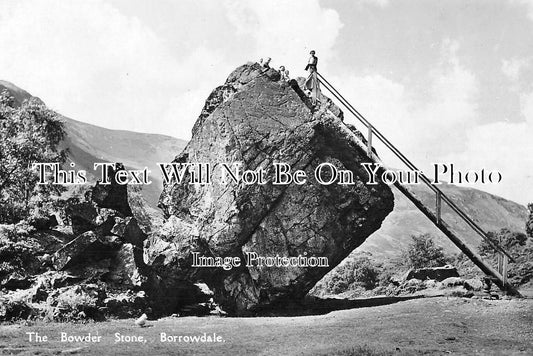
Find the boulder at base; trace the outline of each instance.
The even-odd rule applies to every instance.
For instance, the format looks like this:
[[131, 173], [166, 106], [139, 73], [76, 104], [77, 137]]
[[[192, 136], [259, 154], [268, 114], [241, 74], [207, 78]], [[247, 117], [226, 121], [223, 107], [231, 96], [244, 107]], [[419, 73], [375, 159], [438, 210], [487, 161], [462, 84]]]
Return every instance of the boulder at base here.
[[[301, 299], [320, 279], [381, 226], [382, 221], [393, 209], [394, 199], [390, 188], [379, 180], [377, 185], [367, 185], [368, 175], [361, 164], [369, 161], [360, 134], [344, 124], [340, 110], [329, 101], [322, 100], [323, 105], [312, 107], [295, 80], [288, 83], [279, 80], [279, 73], [272, 69], [265, 71], [257, 64], [245, 64], [231, 73], [225, 84], [215, 89], [208, 99], [194, 127], [191, 142], [173, 162], [182, 164], [211, 163], [211, 184], [191, 184], [191, 176], [187, 174], [181, 183], [174, 181], [165, 185], [159, 203], [165, 214], [166, 222], [162, 229], [151, 234], [145, 243], [145, 261], [154, 267], [167, 283], [173, 281], [206, 282], [215, 294], [215, 300], [232, 314], [243, 315], [273, 308], [287, 300]], [[239, 257], [243, 263], [230, 269], [192, 267], [192, 256], [195, 252], [204, 257]], [[287, 163], [291, 172], [302, 170], [307, 178], [304, 184], [273, 184], [274, 163]], [[302, 258], [297, 266], [246, 266], [247, 258], [255, 253], [259, 257]], [[320, 184], [315, 178], [315, 169], [325, 163], [322, 178], [328, 181], [332, 176], [331, 167], [349, 172], [344, 176], [351, 184]], [[237, 177], [245, 170], [264, 170], [265, 182], [248, 184], [233, 181], [223, 164]], [[322, 266], [311, 266], [317, 258], [322, 258]], [[223, 174], [228, 182], [221, 182]], [[189, 173], [196, 169], [190, 166]]]
[[415, 279], [424, 280], [430, 279], [431, 280], [442, 281], [448, 278], [453, 277], [459, 277], [459, 274], [456, 268], [452, 266], [444, 266], [442, 267], [425, 268], [415, 269], [411, 269], [406, 275], [405, 280]]

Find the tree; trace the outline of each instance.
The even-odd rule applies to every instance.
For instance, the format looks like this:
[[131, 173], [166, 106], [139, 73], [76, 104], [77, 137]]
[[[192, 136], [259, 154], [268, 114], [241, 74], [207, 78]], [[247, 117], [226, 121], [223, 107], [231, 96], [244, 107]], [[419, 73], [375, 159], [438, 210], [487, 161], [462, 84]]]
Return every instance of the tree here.
[[351, 290], [355, 290], [358, 288], [362, 288], [367, 290], [371, 290], [377, 287], [379, 283], [381, 274], [381, 266], [377, 264], [367, 256], [363, 255], [354, 255], [356, 256], [351, 256], [326, 276], [323, 281], [321, 281], [328, 293], [337, 294]]
[[354, 282], [358, 284], [367, 290], [374, 289], [378, 284], [380, 277], [380, 270], [367, 256], [363, 256], [355, 260], [354, 261], [353, 271], [354, 275]]
[[440, 267], [445, 265], [448, 263], [448, 259], [444, 253], [442, 247], [436, 245], [431, 235], [429, 234], [422, 234], [420, 235], [411, 235], [411, 242], [408, 247], [406, 252], [404, 253], [407, 265], [412, 268]]
[[66, 150], [59, 149], [59, 144], [65, 136], [64, 125], [58, 118], [57, 114], [49, 109], [37, 99], [32, 98], [23, 102], [21, 106], [16, 107], [13, 98], [5, 91], [0, 94], [0, 223], [13, 223], [25, 218], [32, 214], [37, 214], [39, 210], [46, 210], [50, 204], [52, 196], [61, 192], [64, 188], [59, 185], [37, 185], [38, 179], [37, 173], [33, 168], [33, 163], [42, 162], [56, 162], [62, 164], [66, 161]]
[[[520, 232], [511, 231], [507, 228], [503, 228], [498, 232], [488, 232], [487, 236], [495, 245], [499, 245], [504, 249], [508, 251], [514, 250], [514, 247], [525, 246], [527, 240], [527, 236], [524, 233]], [[478, 247], [480, 254], [485, 255], [489, 255], [498, 252], [484, 239]]]

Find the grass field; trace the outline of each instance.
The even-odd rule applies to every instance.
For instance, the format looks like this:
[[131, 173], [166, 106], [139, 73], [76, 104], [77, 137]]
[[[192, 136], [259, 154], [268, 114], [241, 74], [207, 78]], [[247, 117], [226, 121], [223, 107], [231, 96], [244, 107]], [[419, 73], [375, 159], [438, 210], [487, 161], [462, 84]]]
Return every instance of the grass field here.
[[[132, 320], [116, 320], [105, 322], [82, 324], [36, 323], [32, 325], [18, 324], [0, 325], [0, 354], [39, 355], [69, 354], [90, 355], [424, 355], [471, 354], [488, 355], [533, 355], [533, 300], [489, 300], [437, 297], [411, 300], [388, 305], [331, 312], [321, 316], [240, 318], [198, 317], [168, 318], [148, 322], [149, 326], [142, 328], [135, 326]], [[60, 342], [61, 331], [71, 335], [101, 335], [101, 343], [70, 342]], [[210, 336], [214, 333], [225, 341], [208, 343], [184, 342], [184, 336], [200, 336], [205, 333]], [[144, 338], [147, 342], [115, 342], [115, 333]], [[36, 332], [42, 336], [48, 336], [49, 342], [29, 342], [27, 332]], [[183, 337], [181, 342], [160, 342], [161, 333]]]

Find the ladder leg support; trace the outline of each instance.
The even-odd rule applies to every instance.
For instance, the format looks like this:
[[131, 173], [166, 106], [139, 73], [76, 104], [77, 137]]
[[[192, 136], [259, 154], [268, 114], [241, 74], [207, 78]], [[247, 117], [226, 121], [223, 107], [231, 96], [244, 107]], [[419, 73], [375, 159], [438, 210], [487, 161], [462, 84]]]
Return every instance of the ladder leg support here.
[[372, 126], [369, 125], [368, 128], [367, 146], [367, 153], [370, 158], [372, 158], [372, 142], [373, 130]]
[[441, 222], [441, 195], [440, 191], [437, 191], [436, 196], [436, 214], [437, 224], [440, 224]]

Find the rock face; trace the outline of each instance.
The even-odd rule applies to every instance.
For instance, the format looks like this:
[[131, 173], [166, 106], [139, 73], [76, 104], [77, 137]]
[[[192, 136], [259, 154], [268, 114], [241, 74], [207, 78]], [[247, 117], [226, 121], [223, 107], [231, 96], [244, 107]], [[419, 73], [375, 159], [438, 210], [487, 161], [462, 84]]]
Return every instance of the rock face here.
[[[62, 212], [67, 223], [58, 230], [40, 230], [32, 232], [27, 229], [0, 229], [0, 237], [7, 240], [19, 241], [19, 250], [15, 250], [10, 260], [5, 261], [4, 265], [16, 271], [6, 275], [6, 268], [0, 274], [0, 295], [6, 290], [6, 300], [0, 300], [0, 320], [29, 316], [23, 307], [33, 310], [31, 315], [60, 321], [90, 318], [99, 319], [106, 315], [131, 317], [152, 310], [154, 315], [161, 313], [157, 302], [161, 295], [165, 295], [165, 291], [159, 288], [158, 278], [143, 261], [143, 243], [146, 236], [139, 226], [128, 203], [127, 187], [118, 185], [113, 179], [112, 184], [89, 187], [83, 192], [68, 199]], [[26, 251], [29, 256], [17, 256]], [[117, 169], [124, 169], [121, 164], [117, 164]]]
[[[205, 282], [214, 290], [215, 300], [231, 313], [243, 315], [274, 307], [279, 303], [304, 297], [314, 284], [380, 227], [383, 220], [393, 209], [393, 195], [388, 186], [379, 181], [377, 185], [365, 185], [368, 175], [361, 164], [369, 161], [359, 135], [342, 122], [342, 113], [330, 100], [322, 100], [322, 105], [312, 108], [295, 80], [288, 83], [279, 81], [279, 73], [273, 69], [263, 72], [258, 64], [247, 64], [236, 69], [223, 85], [213, 91], [194, 127], [192, 139], [182, 153], [174, 159], [174, 163], [211, 163], [213, 184], [189, 184], [190, 176], [180, 183], [165, 184], [159, 204], [165, 214], [166, 222], [162, 229], [150, 235], [145, 244], [145, 260], [167, 281]], [[240, 163], [240, 171], [264, 168], [266, 177], [273, 177], [275, 162], [287, 163], [293, 172], [300, 169], [308, 175], [306, 184], [273, 185], [270, 180], [264, 184], [222, 183], [220, 177], [224, 170], [222, 164]], [[248, 252], [267, 257], [326, 257], [328, 267], [294, 266], [286, 267], [246, 266]], [[315, 178], [315, 170], [321, 163], [328, 163], [340, 170], [352, 171], [353, 184], [319, 184]], [[207, 257], [239, 257], [244, 263], [231, 269], [191, 267], [194, 252]], [[328, 180], [330, 171], [326, 170], [322, 177]]]

